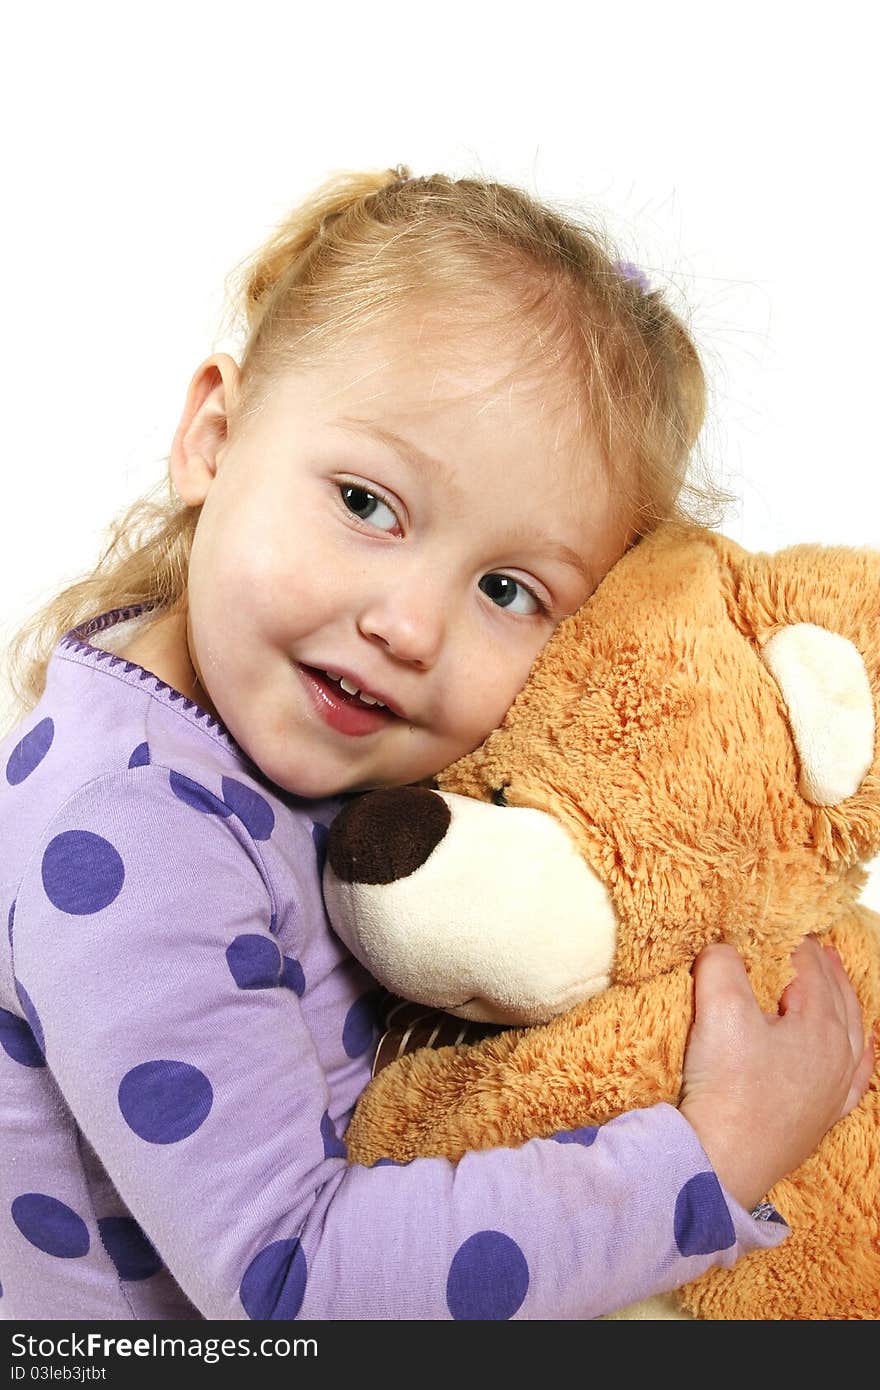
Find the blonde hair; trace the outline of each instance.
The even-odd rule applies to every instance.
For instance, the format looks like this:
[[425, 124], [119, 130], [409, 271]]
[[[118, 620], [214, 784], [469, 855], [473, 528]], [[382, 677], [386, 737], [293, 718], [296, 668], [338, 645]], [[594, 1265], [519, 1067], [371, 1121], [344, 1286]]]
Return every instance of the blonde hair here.
[[[705, 415], [706, 385], [699, 357], [686, 327], [657, 291], [650, 291], [623, 270], [606, 232], [540, 203], [519, 188], [475, 178], [412, 177], [406, 165], [373, 173], [342, 173], [323, 182], [227, 279], [227, 298], [246, 324], [240, 386], [228, 427], [233, 436], [237, 422], [258, 406], [274, 380], [291, 368], [309, 369], [342, 342], [422, 305], [460, 341], [463, 331], [506, 330], [516, 345], [519, 369], [537, 371], [562, 409], [576, 407], [575, 436], [597, 444], [616, 497], [627, 510], [630, 544], [665, 520], [716, 525], [728, 496], [710, 484], [694, 486], [686, 472]], [[108, 543], [95, 568], [44, 605], [17, 634], [9, 649], [10, 680], [22, 713], [33, 707], [44, 691], [48, 661], [59, 639], [77, 624], [108, 610], [139, 605], [170, 610], [185, 601], [189, 555], [200, 509], [187, 507], [176, 497], [166, 476], [110, 526]]]

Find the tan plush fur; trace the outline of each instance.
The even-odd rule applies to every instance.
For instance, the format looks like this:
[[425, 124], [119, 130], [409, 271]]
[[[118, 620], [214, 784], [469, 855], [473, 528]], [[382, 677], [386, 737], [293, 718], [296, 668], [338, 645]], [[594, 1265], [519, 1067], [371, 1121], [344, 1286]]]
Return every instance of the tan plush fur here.
[[[808, 622], [841, 634], [855, 644], [865, 661], [880, 728], [880, 553], [802, 545], [772, 556], [750, 554], [717, 534], [669, 529], [643, 541], [618, 564], [583, 609], [559, 626], [500, 730], [439, 778], [441, 789], [489, 801], [503, 787], [507, 805], [535, 807], [558, 818], [610, 891], [619, 919], [614, 983], [606, 992], [544, 1026], [513, 1030], [469, 1047], [422, 1050], [390, 1066], [367, 1088], [346, 1137], [352, 1162], [442, 1153], [456, 1160], [465, 1149], [514, 1144], [662, 1101], [676, 1103], [692, 1006], [691, 964], [704, 943], [724, 939], [740, 949], [761, 1006], [773, 1011], [790, 976], [789, 954], [809, 931], [836, 945], [859, 995], [867, 1027], [880, 1017], [880, 920], [857, 902], [866, 863], [880, 848], [880, 752], [857, 791], [833, 808], [811, 805], [798, 794], [798, 758], [781, 691], [760, 657], [760, 647], [783, 625]], [[814, 1156], [768, 1195], [793, 1229], [779, 1248], [745, 1257], [732, 1270], [715, 1270], [679, 1292], [684, 1308], [702, 1318], [875, 1319], [880, 1313], [880, 1075], [876, 1072], [865, 1100], [827, 1135]]]

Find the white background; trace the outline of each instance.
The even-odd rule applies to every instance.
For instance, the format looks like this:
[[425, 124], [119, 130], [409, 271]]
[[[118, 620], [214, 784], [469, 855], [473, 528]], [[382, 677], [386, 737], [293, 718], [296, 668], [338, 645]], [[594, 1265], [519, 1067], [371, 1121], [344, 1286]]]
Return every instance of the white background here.
[[[876, 420], [880, 298], [873, 6], [842, 1], [832, 7], [776, 3], [576, 5], [445, 4], [304, 6], [268, 3], [39, 4], [37, 0], [5, 19], [0, 97], [4, 136], [2, 502], [0, 506], [0, 646], [29, 609], [93, 563], [108, 519], [161, 474], [190, 377], [205, 355], [233, 344], [220, 335], [224, 276], [296, 201], [333, 170], [409, 163], [413, 173], [481, 174], [518, 183], [547, 200], [603, 215], [622, 247], [687, 313], [713, 384], [705, 447], [720, 479], [742, 499], [721, 529], [751, 549], [771, 549], [802, 541], [880, 545], [880, 450]], [[880, 908], [880, 871], [874, 869], [867, 899]]]

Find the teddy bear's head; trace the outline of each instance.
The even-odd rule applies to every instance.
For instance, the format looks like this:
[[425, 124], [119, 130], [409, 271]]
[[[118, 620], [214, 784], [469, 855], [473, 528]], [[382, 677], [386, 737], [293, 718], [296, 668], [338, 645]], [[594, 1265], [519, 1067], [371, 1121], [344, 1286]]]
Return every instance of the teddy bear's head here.
[[393, 992], [467, 1018], [521, 1024], [545, 1020], [616, 983], [633, 984], [690, 962], [705, 943], [726, 938], [750, 959], [785, 961], [806, 932], [822, 929], [854, 900], [865, 877], [862, 865], [880, 849], [880, 553], [802, 545], [774, 555], [750, 555], [728, 539], [702, 530], [668, 527], [641, 541], [617, 564], [582, 609], [559, 625], [500, 729], [437, 779], [437, 791], [422, 787], [381, 790], [351, 800], [332, 825], [324, 887], [331, 922], [356, 956]]

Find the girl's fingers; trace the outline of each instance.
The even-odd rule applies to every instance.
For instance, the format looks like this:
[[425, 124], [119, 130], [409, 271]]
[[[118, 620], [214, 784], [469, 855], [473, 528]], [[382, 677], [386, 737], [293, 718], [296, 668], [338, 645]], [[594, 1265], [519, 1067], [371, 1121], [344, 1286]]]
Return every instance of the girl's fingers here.
[[695, 960], [693, 968], [695, 987], [695, 1011], [697, 1020], [705, 1008], [737, 1004], [743, 1007], [758, 1008], [756, 1000], [741, 955], [733, 946], [725, 943], [714, 943], [703, 948]]
[[852, 1079], [851, 1086], [841, 1113], [841, 1118], [846, 1115], [855, 1107], [866, 1091], [875, 1066], [876, 1056], [873, 1040], [870, 1036]]
[[[820, 954], [828, 1000], [840, 1025], [847, 1032], [852, 1046], [854, 1039], [850, 1029], [845, 995], [842, 987], [841, 970], [836, 967], [835, 960], [836, 952], [823, 944], [820, 948]], [[853, 1065], [860, 1059], [864, 1043], [864, 1038], [860, 1029], [853, 1057]]]
[[839, 999], [848, 1032], [854, 1065], [861, 1061], [864, 1048], [864, 1027], [859, 1000], [838, 954], [833, 948], [827, 947], [823, 953], [827, 958], [837, 989], [837, 998]]
[[809, 1010], [825, 995], [830, 993], [830, 962], [827, 966], [823, 960], [824, 952], [814, 937], [807, 937], [796, 947], [791, 957], [796, 976], [785, 989], [780, 999], [779, 1010], [780, 1015], [797, 1015]]

